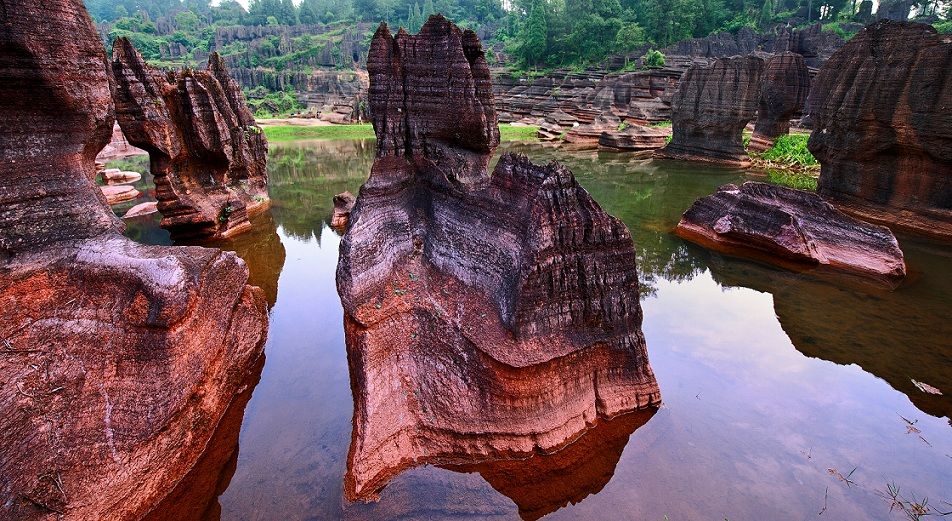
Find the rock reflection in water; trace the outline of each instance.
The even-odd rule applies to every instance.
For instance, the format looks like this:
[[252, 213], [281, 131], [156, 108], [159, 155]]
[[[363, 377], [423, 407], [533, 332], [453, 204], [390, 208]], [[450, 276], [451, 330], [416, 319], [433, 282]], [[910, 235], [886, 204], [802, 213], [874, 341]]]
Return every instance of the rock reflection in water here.
[[[854, 364], [886, 381], [894, 388], [907, 395], [917, 408], [933, 416], [952, 418], [952, 348], [948, 342], [952, 337], [952, 323], [949, 319], [948, 295], [952, 295], [952, 278], [937, 276], [950, 261], [948, 252], [906, 239], [903, 243], [917, 245], [909, 250], [910, 280], [897, 291], [841, 287], [813, 279], [808, 276], [782, 272], [744, 262], [726, 262], [714, 255], [710, 264], [715, 280], [723, 286], [741, 286], [772, 294], [775, 312], [783, 329], [799, 352], [805, 355], [845, 365]], [[935, 386], [944, 394], [931, 394], [916, 387], [915, 381]]]
[[610, 420], [599, 420], [563, 449], [551, 454], [533, 454], [523, 458], [497, 459], [458, 465], [444, 464], [439, 467], [456, 473], [478, 475], [485, 483], [462, 476], [447, 479], [442, 471], [432, 468], [409, 472], [406, 478], [381, 491], [381, 501], [367, 504], [355, 503], [345, 509], [347, 519], [403, 519], [463, 517], [468, 516], [511, 518], [511, 508], [503, 499], [487, 493], [487, 485], [517, 505], [520, 517], [525, 520], [536, 520], [569, 504], [575, 504], [600, 491], [611, 479], [631, 435], [655, 415], [654, 408], [626, 414]]

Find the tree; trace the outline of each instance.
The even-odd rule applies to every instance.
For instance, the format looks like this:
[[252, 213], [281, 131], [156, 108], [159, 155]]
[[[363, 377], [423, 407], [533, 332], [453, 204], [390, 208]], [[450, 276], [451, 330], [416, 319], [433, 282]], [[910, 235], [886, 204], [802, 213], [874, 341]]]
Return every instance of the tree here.
[[548, 29], [543, 0], [532, 0], [528, 19], [525, 26], [522, 46], [521, 50], [523, 60], [530, 65], [538, 65], [543, 63], [546, 55], [547, 47]]
[[317, 0], [302, 0], [298, 12], [298, 19], [301, 24], [316, 24], [321, 22], [321, 16], [320, 7]]
[[616, 35], [614, 47], [614, 52], [627, 53], [635, 51], [644, 46], [647, 42], [644, 29], [634, 21], [623, 25]]
[[772, 24], [775, 8], [773, 0], [764, 0], [764, 2], [759, 15], [758, 24], [761, 29], [766, 28], [771, 22]]
[[194, 32], [198, 27], [200, 21], [198, 15], [189, 9], [178, 13], [174, 17], [177, 27], [183, 31], [188, 32]]

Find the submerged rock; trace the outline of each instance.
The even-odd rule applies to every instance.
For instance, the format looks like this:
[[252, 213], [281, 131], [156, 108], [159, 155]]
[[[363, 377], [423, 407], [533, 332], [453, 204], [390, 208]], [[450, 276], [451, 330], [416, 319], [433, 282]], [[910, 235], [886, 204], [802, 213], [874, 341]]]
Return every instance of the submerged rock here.
[[330, 227], [340, 230], [345, 230], [348, 224], [350, 215], [356, 201], [356, 197], [348, 191], [335, 195], [333, 199], [334, 203], [334, 209]]
[[0, 9], [0, 48], [16, 52], [0, 52], [0, 166], [0, 308], [0, 437], [0, 519], [140, 519], [155, 508], [201, 457], [224, 414], [260, 358], [268, 325], [262, 291], [247, 285], [248, 269], [236, 255], [209, 249], [142, 246], [119, 235], [120, 225], [94, 183], [94, 157], [109, 139], [114, 122], [103, 47], [80, 0], [21, 1], [13, 0]]
[[760, 91], [760, 80], [764, 63], [761, 58], [753, 56], [721, 58], [708, 67], [695, 64], [686, 73], [679, 86], [672, 105], [673, 136], [671, 142], [658, 152], [661, 156], [676, 159], [712, 162], [738, 166], [749, 166], [750, 160], [744, 148], [742, 137], [743, 128], [756, 116]]
[[671, 135], [671, 128], [652, 127], [637, 125], [628, 125], [623, 130], [607, 131], [602, 133], [599, 138], [598, 143], [600, 149], [630, 151], [642, 151], [655, 150], [664, 146], [667, 138]]
[[833, 56], [815, 79], [809, 102], [809, 111], [815, 125], [808, 147], [821, 164], [818, 192], [842, 209], [865, 219], [943, 239], [952, 239], [952, 82], [948, 79], [952, 66], [952, 40], [928, 25], [907, 22], [881, 21], [861, 31]]
[[249, 218], [269, 206], [266, 165], [267, 142], [246, 104], [239, 87], [231, 78], [217, 53], [211, 53], [206, 71], [183, 70], [169, 74], [150, 68], [128, 39], [120, 38], [114, 42], [111, 68], [115, 83], [114, 95], [118, 121], [130, 143], [149, 151], [159, 210], [163, 216], [161, 224], [176, 239], [209, 239], [226, 237], [250, 230]]
[[790, 120], [802, 113], [810, 89], [810, 77], [804, 58], [797, 53], [785, 52], [770, 57], [766, 60], [761, 80], [757, 118], [749, 146], [750, 151], [764, 151], [772, 147], [775, 139], [789, 133]]
[[623, 224], [603, 211], [562, 165], [536, 166], [522, 155], [504, 154], [491, 176], [486, 167], [499, 140], [488, 69], [478, 37], [434, 15], [414, 37], [402, 31], [394, 37], [383, 24], [372, 41], [368, 68], [371, 76], [370, 101], [378, 147], [370, 178], [362, 187], [341, 245], [337, 281], [343, 307], [355, 410], [345, 494], [350, 499], [371, 499], [398, 472], [424, 463], [463, 464], [555, 452], [581, 436], [597, 420], [660, 404], [659, 389], [646, 354], [632, 238]]
[[684, 213], [676, 229], [678, 235], [708, 248], [731, 255], [754, 258], [798, 270], [815, 269], [819, 272], [840, 272], [872, 279], [890, 285], [897, 285], [906, 274], [903, 255], [893, 234], [885, 227], [869, 224], [841, 213], [814, 193], [763, 183], [747, 182], [739, 187], [732, 184], [722, 186], [714, 194], [699, 199]]

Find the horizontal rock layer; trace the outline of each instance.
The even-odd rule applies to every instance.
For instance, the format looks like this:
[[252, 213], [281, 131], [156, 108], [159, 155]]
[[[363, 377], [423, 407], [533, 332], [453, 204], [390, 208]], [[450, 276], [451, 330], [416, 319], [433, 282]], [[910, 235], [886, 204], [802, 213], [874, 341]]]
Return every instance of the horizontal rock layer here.
[[931, 26], [905, 22], [882, 21], [864, 29], [835, 54], [816, 78], [808, 104], [815, 130], [809, 140], [809, 149], [822, 165], [818, 191], [843, 209], [866, 219], [946, 240], [952, 238], [952, 84], [948, 77], [952, 66], [952, 42], [947, 35], [939, 35]]
[[903, 255], [893, 234], [885, 227], [868, 224], [841, 213], [814, 193], [763, 183], [747, 182], [739, 187], [730, 184], [721, 187], [714, 194], [699, 199], [683, 215], [676, 229], [679, 236], [720, 252], [761, 260], [798, 270], [815, 269], [818, 273], [835, 272], [857, 275], [890, 285], [897, 285], [906, 274]]
[[772, 147], [775, 139], [789, 132], [790, 120], [801, 115], [809, 93], [810, 78], [806, 63], [802, 56], [795, 53], [785, 52], [769, 57], [765, 62], [761, 80], [757, 117], [754, 129], [749, 146], [750, 150], [763, 151]]

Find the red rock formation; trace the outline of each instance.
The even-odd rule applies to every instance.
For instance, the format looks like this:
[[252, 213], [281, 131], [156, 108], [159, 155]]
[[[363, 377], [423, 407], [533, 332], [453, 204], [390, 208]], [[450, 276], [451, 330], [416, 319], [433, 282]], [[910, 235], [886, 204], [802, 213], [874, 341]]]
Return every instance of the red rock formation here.
[[688, 70], [680, 83], [672, 105], [673, 136], [671, 142], [658, 152], [661, 156], [676, 159], [713, 162], [744, 167], [750, 163], [742, 141], [743, 128], [756, 116], [763, 60], [754, 56], [721, 58], [709, 67], [694, 65]]
[[761, 82], [757, 118], [749, 146], [750, 150], [763, 151], [772, 147], [775, 139], [789, 132], [790, 120], [802, 113], [809, 91], [810, 77], [805, 61], [801, 55], [789, 51], [769, 57], [765, 63]]
[[146, 151], [133, 146], [128, 142], [118, 124], [114, 124], [111, 140], [109, 142], [97, 156], [97, 161], [107, 161], [133, 155], [147, 154]]
[[830, 272], [851, 274], [896, 286], [906, 274], [903, 255], [894, 236], [887, 228], [866, 223], [841, 213], [814, 193], [764, 183], [746, 182], [740, 187], [730, 184], [721, 187], [712, 195], [698, 199], [683, 215], [675, 231], [679, 236], [706, 247], [731, 255], [754, 258], [797, 270], [814, 270], [821, 275]]
[[932, 26], [904, 22], [882, 21], [864, 29], [834, 55], [816, 78], [808, 104], [814, 130], [808, 147], [822, 165], [818, 192], [844, 210], [865, 219], [944, 239], [952, 239], [952, 82], [948, 79], [952, 64], [952, 44], [947, 35], [938, 35]]
[[261, 353], [267, 322], [262, 291], [246, 285], [248, 270], [235, 255], [202, 248], [174, 248], [141, 246], [119, 235], [120, 224], [93, 183], [95, 156], [109, 139], [114, 121], [103, 47], [80, 0], [6, 1], [0, 11], [0, 146], [0, 308], [0, 439], [0, 519], [138, 519], [158, 504], [203, 453], [220, 420]]
[[162, 227], [168, 229], [175, 239], [228, 237], [250, 229], [249, 217], [266, 209], [269, 204], [266, 166], [267, 144], [264, 136], [247, 107], [238, 85], [232, 80], [217, 54], [212, 53], [206, 71], [183, 70], [169, 75], [150, 68], [127, 39], [121, 38], [114, 41], [112, 66], [117, 119], [130, 143], [149, 152], [159, 211], [163, 214]]
[[659, 149], [666, 144], [666, 140], [671, 134], [671, 128], [652, 127], [637, 125], [627, 125], [622, 131], [603, 132], [600, 136], [598, 142], [599, 149], [629, 151], [646, 151]]
[[334, 196], [334, 209], [331, 221], [331, 227], [341, 231], [345, 231], [349, 221], [350, 214], [356, 201], [355, 196], [348, 191], [338, 194]]
[[382, 25], [372, 41], [368, 67], [371, 77], [370, 100], [378, 147], [371, 175], [360, 191], [341, 250], [337, 282], [345, 312], [345, 328], [355, 403], [354, 428], [344, 492], [349, 498], [370, 499], [396, 472], [421, 463], [461, 464], [558, 450], [586, 430], [594, 421], [660, 403], [659, 389], [647, 361], [632, 240], [623, 223], [605, 213], [562, 165], [535, 166], [523, 156], [504, 154], [491, 176], [485, 168], [499, 139], [487, 68], [478, 38], [440, 17], [431, 17], [415, 37], [401, 31], [395, 37]]
[[564, 142], [572, 145], [572, 148], [583, 149], [589, 148], [593, 149], [598, 147], [600, 137], [603, 133], [610, 132], [618, 132], [622, 122], [615, 116], [611, 114], [602, 114], [594, 119], [591, 123], [575, 126], [564, 134]]

